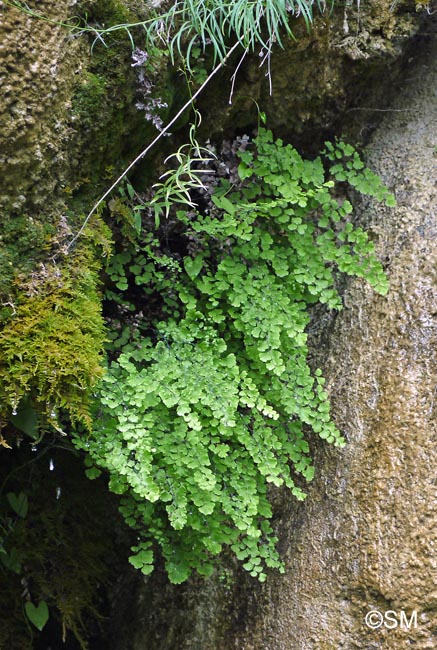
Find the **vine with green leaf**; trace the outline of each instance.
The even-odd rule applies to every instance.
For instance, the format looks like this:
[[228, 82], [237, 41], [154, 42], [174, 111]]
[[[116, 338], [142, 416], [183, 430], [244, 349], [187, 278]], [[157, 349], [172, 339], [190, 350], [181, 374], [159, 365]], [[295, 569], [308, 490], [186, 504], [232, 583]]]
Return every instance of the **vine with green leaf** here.
[[[352, 204], [338, 194], [338, 183], [345, 183], [392, 206], [394, 200], [377, 176], [365, 167], [356, 151], [346, 143], [327, 144], [322, 157], [305, 161], [293, 147], [274, 139], [270, 131], [260, 128], [257, 137], [239, 152], [238, 183], [223, 178], [200, 210], [188, 205], [181, 190], [168, 194], [168, 182], [157, 187], [155, 227], [112, 257], [108, 271], [123, 310], [136, 312], [110, 347], [110, 362], [95, 401], [93, 432], [76, 436], [75, 444], [89, 453], [89, 477], [108, 472], [110, 489], [122, 496], [122, 511], [128, 524], [138, 529], [141, 538], [130, 561], [147, 575], [152, 571], [158, 549], [162, 555], [171, 582], [184, 582], [193, 570], [208, 576], [213, 570], [215, 557], [228, 546], [252, 576], [265, 581], [267, 568], [283, 569], [271, 523], [270, 486], [286, 486], [297, 499], [304, 499], [302, 480], [310, 481], [314, 474], [306, 434], [310, 429], [326, 441], [340, 447], [345, 443], [331, 418], [328, 396], [320, 369], [312, 373], [308, 364], [307, 328], [310, 306], [318, 301], [339, 310], [342, 302], [335, 285], [338, 272], [365, 278], [383, 296], [388, 290], [387, 280], [366, 233], [351, 223]], [[148, 314], [138, 309], [138, 303], [154, 305]]]

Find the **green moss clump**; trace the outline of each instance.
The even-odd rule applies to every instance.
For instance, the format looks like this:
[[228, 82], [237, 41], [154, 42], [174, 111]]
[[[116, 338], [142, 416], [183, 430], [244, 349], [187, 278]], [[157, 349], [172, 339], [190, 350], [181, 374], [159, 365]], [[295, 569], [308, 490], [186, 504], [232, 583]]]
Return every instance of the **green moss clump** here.
[[[146, 74], [153, 87], [153, 97], [170, 106], [173, 100], [175, 82], [168, 73], [168, 58], [157, 47], [152, 50], [146, 43], [143, 27], [129, 27], [129, 32], [123, 29], [101, 34], [101, 41], [92, 32], [88, 36], [92, 51], [86, 70], [77, 75], [71, 99], [71, 117], [74, 128], [77, 148], [87, 155], [75, 157], [73, 167], [77, 183], [71, 183], [75, 198], [82, 196], [88, 197], [98, 188], [105, 188], [131, 160], [145, 144], [156, 136], [156, 127], [145, 118], [145, 113], [136, 105], [144, 99], [136, 68], [132, 67], [132, 46], [148, 50], [149, 58]], [[98, 25], [104, 28], [122, 24], [134, 24], [146, 18], [149, 10], [145, 4], [124, 2], [117, 0], [98, 0], [82, 8], [88, 25]], [[166, 108], [159, 108], [159, 116], [165, 120]]]
[[120, 0], [94, 0], [90, 8], [90, 19], [93, 20], [100, 19], [105, 21], [106, 26], [110, 26], [131, 21], [134, 17], [128, 6], [127, 2]]
[[72, 419], [89, 425], [88, 398], [90, 391], [102, 373], [102, 350], [105, 337], [103, 320], [101, 314], [101, 299], [98, 289], [98, 273], [100, 266], [93, 243], [88, 238], [62, 259], [62, 266], [55, 261], [43, 266], [28, 279], [25, 292], [21, 294], [22, 303], [14, 307], [15, 311], [0, 333], [0, 398], [3, 417], [8, 417], [25, 395], [29, 397], [47, 422], [55, 424], [58, 409], [65, 409]]
[[10, 309], [5, 309], [7, 300], [11, 292], [14, 277], [20, 274], [26, 275], [36, 266], [37, 262], [43, 260], [46, 253], [47, 244], [56, 229], [50, 219], [45, 215], [35, 218], [25, 214], [3, 220], [0, 238], [0, 294], [3, 304], [0, 310], [0, 320], [9, 315]]
[[91, 72], [85, 72], [73, 98], [73, 113], [81, 119], [81, 125], [87, 126], [87, 122], [95, 118], [104, 96], [106, 92], [105, 84], [105, 80], [98, 75]]

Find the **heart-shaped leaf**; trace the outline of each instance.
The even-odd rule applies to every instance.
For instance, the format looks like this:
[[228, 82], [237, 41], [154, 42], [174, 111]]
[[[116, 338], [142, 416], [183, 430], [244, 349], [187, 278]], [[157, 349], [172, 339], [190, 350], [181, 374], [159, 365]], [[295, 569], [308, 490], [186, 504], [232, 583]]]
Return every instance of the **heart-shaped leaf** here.
[[201, 255], [197, 255], [194, 259], [190, 257], [185, 257], [184, 262], [184, 266], [186, 271], [190, 278], [190, 279], [194, 280], [197, 276], [201, 270], [203, 265], [203, 258]]
[[18, 574], [21, 572], [21, 565], [20, 554], [14, 546], [9, 552], [3, 552], [0, 556], [0, 560], [3, 565], [8, 569]]
[[11, 421], [14, 426], [27, 435], [34, 439], [38, 439], [38, 421], [36, 413], [29, 398], [24, 398], [20, 403], [15, 413], [11, 417]]
[[25, 611], [27, 616], [30, 621], [37, 629], [41, 631], [43, 629], [49, 618], [49, 610], [46, 601], [42, 600], [37, 607], [31, 602], [29, 601], [25, 603]]
[[19, 517], [25, 518], [27, 514], [28, 510], [28, 500], [27, 496], [24, 492], [20, 492], [18, 495], [11, 492], [7, 493], [7, 499], [11, 507]]

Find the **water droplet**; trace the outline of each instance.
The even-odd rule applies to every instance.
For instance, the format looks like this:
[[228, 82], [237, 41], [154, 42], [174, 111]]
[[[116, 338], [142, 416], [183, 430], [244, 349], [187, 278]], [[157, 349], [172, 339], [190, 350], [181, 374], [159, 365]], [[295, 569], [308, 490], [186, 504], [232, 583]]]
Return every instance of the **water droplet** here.
[[36, 445], [32, 445], [31, 447], [31, 451], [34, 452], [38, 451], [37, 450], [37, 446]]
[[51, 416], [52, 418], [56, 418], [56, 413], [53, 409], [51, 412]]
[[12, 412], [12, 415], [15, 416], [17, 415], [17, 411], [15, 407], [14, 408]]
[[56, 489], [56, 499], [58, 500], [60, 498], [61, 494], [61, 487], [58, 486]]
[[49, 467], [50, 471], [53, 471], [55, 466], [54, 465], [53, 459], [50, 459]]

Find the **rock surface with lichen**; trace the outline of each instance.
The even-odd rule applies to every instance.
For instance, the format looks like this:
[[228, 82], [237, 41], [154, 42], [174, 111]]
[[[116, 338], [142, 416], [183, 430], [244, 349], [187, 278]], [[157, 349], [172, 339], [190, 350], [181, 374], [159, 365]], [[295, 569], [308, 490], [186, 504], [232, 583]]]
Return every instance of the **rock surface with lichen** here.
[[135, 76], [130, 67], [130, 47], [127, 38], [122, 47], [110, 42], [107, 51], [101, 43], [96, 43], [92, 55], [90, 47], [95, 37], [92, 32], [76, 33], [65, 25], [81, 23], [89, 27], [103, 23], [114, 24], [134, 18], [126, 4], [115, 0], [106, 3], [94, 0], [79, 4], [74, 0], [64, 0], [54, 3], [46, 1], [28, 4], [37, 15], [31, 15], [2, 2], [0, 66], [2, 74], [2, 104], [0, 116], [0, 146], [2, 167], [1, 196], [3, 214], [25, 210], [46, 210], [56, 201], [65, 203], [76, 189], [93, 181], [101, 184], [121, 155], [130, 151], [125, 140], [140, 124], [135, 106]]
[[[263, 49], [241, 60], [241, 64], [232, 93], [230, 81], [232, 66], [221, 74], [222, 82], [200, 105], [209, 134], [246, 129], [257, 123], [257, 109], [254, 99], [267, 115], [269, 125], [277, 134], [290, 138], [315, 154], [323, 143], [323, 139], [348, 128], [356, 141], [364, 141], [377, 122], [379, 110], [384, 107], [396, 91], [396, 85], [402, 77], [405, 53], [412, 38], [417, 32], [426, 12], [416, 10], [416, 5], [410, 0], [394, 3], [389, 0], [373, 0], [367, 3], [347, 3], [320, 14], [314, 8], [314, 25], [308, 31], [301, 17], [292, 23], [296, 40], [288, 43], [286, 47], [274, 46], [271, 59], [266, 59]], [[356, 128], [356, 113], [365, 108], [368, 120], [364, 123], [359, 119], [360, 129]], [[233, 66], [239, 63], [241, 52], [234, 56]]]

